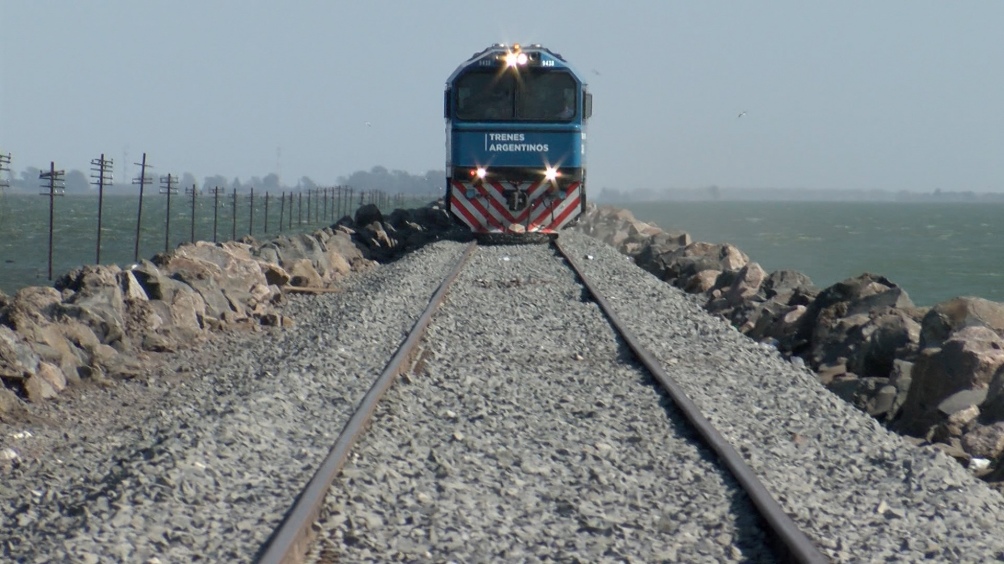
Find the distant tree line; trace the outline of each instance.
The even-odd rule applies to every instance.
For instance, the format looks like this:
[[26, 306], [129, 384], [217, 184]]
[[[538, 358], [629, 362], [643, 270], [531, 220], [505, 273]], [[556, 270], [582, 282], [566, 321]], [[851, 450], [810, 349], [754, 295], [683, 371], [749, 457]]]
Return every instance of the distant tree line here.
[[[357, 190], [379, 190], [389, 194], [423, 195], [442, 192], [446, 173], [442, 170], [434, 170], [418, 175], [399, 170], [391, 171], [382, 166], [375, 166], [369, 171], [357, 171], [347, 176], [339, 177], [336, 184], [350, 186]], [[186, 172], [178, 176], [177, 188], [182, 189], [195, 185], [200, 189], [219, 187], [227, 191], [235, 189], [242, 193], [252, 188], [263, 192], [302, 191], [331, 185], [316, 182], [308, 176], [301, 176], [293, 187], [282, 183], [277, 173], [269, 173], [263, 177], [253, 176], [244, 180], [237, 177], [229, 179], [222, 175], [206, 176], [200, 184], [192, 173]], [[27, 167], [18, 174], [10, 173], [10, 191], [22, 193], [36, 193], [43, 186], [38, 174], [44, 170], [34, 167]], [[93, 184], [88, 172], [75, 169], [65, 171], [64, 184], [66, 194], [86, 194], [96, 192], [98, 187]], [[113, 193], [130, 193], [138, 189], [130, 179], [115, 178], [116, 185], [107, 188]], [[149, 185], [153, 190], [161, 186], [159, 173], [154, 169], [147, 172], [152, 181]]]
[[339, 185], [345, 185], [364, 190], [381, 190], [387, 193], [396, 194], [409, 194], [420, 195], [443, 192], [445, 188], [445, 170], [431, 170], [422, 175], [415, 175], [399, 170], [390, 171], [382, 166], [375, 166], [369, 171], [358, 171], [346, 177], [341, 177], [337, 180]]
[[850, 189], [842, 190], [838, 189], [820, 190], [816, 189], [766, 188], [724, 188], [714, 185], [700, 188], [676, 188], [621, 190], [603, 187], [592, 200], [601, 203], [618, 203], [657, 201], [803, 201], [812, 202], [835, 201], [926, 202], [1004, 202], [1004, 192], [978, 192], [969, 190], [957, 191], [936, 189], [932, 192], [896, 191], [877, 189], [860, 190]]

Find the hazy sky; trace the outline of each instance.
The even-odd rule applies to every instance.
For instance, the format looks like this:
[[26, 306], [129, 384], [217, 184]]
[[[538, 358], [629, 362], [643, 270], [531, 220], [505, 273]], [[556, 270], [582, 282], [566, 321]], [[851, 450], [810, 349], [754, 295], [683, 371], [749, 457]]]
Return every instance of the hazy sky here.
[[1004, 2], [881, 1], [645, 2], [512, 0], [501, 2], [110, 0], [95, 2], [0, 0], [0, 153], [12, 153], [15, 172], [29, 166], [87, 170], [89, 161], [103, 152], [115, 159], [118, 181], [124, 159], [136, 163], [145, 150], [157, 174], [192, 172], [199, 179], [215, 173], [245, 179], [278, 171], [286, 184], [306, 175], [322, 185], [375, 164], [419, 174], [444, 167], [443, 86], [448, 75], [471, 54], [495, 42], [540, 43], [564, 55], [586, 77], [594, 96], [594, 116], [589, 126], [588, 177], [591, 188], [740, 187], [1004, 191]]

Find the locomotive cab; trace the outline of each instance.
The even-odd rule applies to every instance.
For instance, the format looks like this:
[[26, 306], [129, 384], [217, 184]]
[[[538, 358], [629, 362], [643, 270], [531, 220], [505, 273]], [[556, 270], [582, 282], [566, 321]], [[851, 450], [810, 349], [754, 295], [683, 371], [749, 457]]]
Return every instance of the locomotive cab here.
[[477, 54], [456, 69], [447, 82], [444, 99], [444, 115], [446, 119], [446, 200], [450, 212], [476, 233], [555, 233], [578, 217], [585, 207], [585, 156], [586, 124], [592, 109], [592, 100], [585, 83], [560, 55], [538, 45], [526, 48], [496, 44]]

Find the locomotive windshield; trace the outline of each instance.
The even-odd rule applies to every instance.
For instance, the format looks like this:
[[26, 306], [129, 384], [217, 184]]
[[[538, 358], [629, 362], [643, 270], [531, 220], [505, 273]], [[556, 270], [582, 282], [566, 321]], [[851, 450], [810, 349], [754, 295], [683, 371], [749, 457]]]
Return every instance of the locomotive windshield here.
[[492, 71], [471, 71], [456, 80], [455, 93], [457, 119], [471, 121], [568, 121], [575, 117], [577, 112], [577, 82], [568, 72], [556, 70], [540, 70], [534, 69], [520, 73], [506, 72], [498, 74]]

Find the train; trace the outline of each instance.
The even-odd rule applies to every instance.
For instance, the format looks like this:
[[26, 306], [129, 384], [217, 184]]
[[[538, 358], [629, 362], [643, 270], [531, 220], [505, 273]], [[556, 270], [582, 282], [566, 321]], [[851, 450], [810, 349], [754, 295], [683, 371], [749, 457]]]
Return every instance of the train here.
[[592, 97], [583, 76], [574, 70], [561, 55], [539, 44], [521, 45], [496, 43], [472, 56], [457, 67], [445, 83], [444, 116], [446, 120], [446, 206], [457, 221], [478, 235], [514, 237], [555, 234], [582, 214], [586, 207], [586, 128], [592, 113]]

